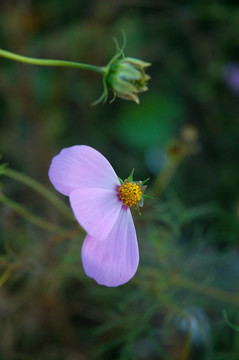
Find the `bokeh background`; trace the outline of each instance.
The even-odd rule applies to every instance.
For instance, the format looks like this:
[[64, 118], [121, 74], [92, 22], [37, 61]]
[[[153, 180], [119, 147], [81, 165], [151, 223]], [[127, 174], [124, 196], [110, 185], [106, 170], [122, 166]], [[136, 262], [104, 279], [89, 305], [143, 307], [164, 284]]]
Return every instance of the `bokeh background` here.
[[[0, 144], [1, 162], [18, 173], [17, 179], [2, 173], [0, 181], [0, 360], [83, 360], [87, 359], [138, 360], [230, 360], [239, 360], [239, 295], [238, 291], [239, 265], [239, 185], [238, 157], [239, 151], [239, 39], [238, 35], [239, 7], [237, 1], [115, 0], [62, 1], [0, 0], [0, 47], [23, 55], [83, 62], [98, 65], [106, 65], [115, 52], [114, 36], [122, 43], [122, 29], [127, 36], [126, 55], [151, 62], [149, 91], [140, 95], [141, 105], [119, 99], [111, 104], [90, 105], [102, 93], [102, 80], [98, 74], [73, 69], [30, 66], [0, 58]], [[129, 283], [118, 288], [107, 288], [98, 285], [84, 274], [81, 263], [80, 252], [84, 237], [76, 223], [63, 214], [44, 197], [19, 180], [19, 173], [24, 174], [42, 184], [68, 206], [68, 200], [55, 192], [48, 178], [48, 170], [52, 157], [62, 149], [77, 144], [91, 145], [105, 155], [121, 178], [126, 178], [134, 167], [136, 180], [150, 177], [147, 194], [152, 194], [157, 187], [157, 197], [146, 202], [141, 216], [134, 212], [141, 257], [137, 274]]]

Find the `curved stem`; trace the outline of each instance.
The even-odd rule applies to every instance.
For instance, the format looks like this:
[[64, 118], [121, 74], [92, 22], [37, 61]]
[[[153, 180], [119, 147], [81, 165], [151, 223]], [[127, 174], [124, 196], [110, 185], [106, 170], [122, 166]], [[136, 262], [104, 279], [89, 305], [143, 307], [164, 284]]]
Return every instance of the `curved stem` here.
[[39, 183], [35, 180], [30, 177], [15, 170], [9, 169], [10, 168], [5, 168], [2, 173], [4, 175], [8, 177], [18, 181], [31, 188], [43, 196], [61, 211], [68, 219], [73, 220], [74, 218], [71, 211], [69, 209], [65, 204], [63, 201], [62, 201], [49, 190], [41, 184]]
[[46, 221], [31, 213], [25, 208], [17, 203], [6, 197], [1, 193], [0, 196], [0, 202], [7, 206], [12, 210], [36, 225], [37, 226], [45, 230], [45, 231], [49, 231], [55, 233], [63, 235], [67, 234], [70, 231], [68, 230], [52, 224]]
[[156, 178], [152, 186], [151, 191], [152, 194], [154, 198], [160, 197], [164, 191], [168, 186], [172, 178], [179, 166], [182, 161], [183, 161], [184, 157], [180, 157], [178, 158], [173, 160], [169, 159], [160, 172]]
[[12, 273], [13, 269], [14, 270], [12, 266], [8, 266], [5, 271], [1, 274], [0, 281], [0, 286], [1, 288], [8, 279]]
[[98, 73], [103, 74], [105, 71], [104, 67], [95, 66], [93, 65], [75, 62], [61, 60], [49, 59], [41, 59], [23, 56], [1, 49], [0, 50], [0, 57], [3, 57], [12, 60], [28, 64], [42, 66], [50, 66], [65, 67], [76, 68], [80, 69], [93, 71]]
[[[203, 283], [199, 283], [179, 273], [167, 273], [168, 279], [168, 283], [170, 287], [183, 288], [200, 294], [211, 298], [217, 300], [230, 304], [239, 305], [239, 295], [235, 293], [230, 292], [226, 290], [220, 289], [210, 285]], [[141, 267], [141, 271], [148, 277], [146, 279], [157, 281], [157, 284], [159, 278], [165, 277], [165, 274], [163, 270], [155, 269], [149, 267], [145, 266]], [[146, 281], [145, 283], [147, 287], [149, 283], [150, 285], [150, 281]]]
[[176, 278], [174, 278], [172, 284], [175, 280], [175, 286], [179, 285], [182, 287], [212, 298], [231, 304], [239, 305], [239, 298], [238, 294], [234, 293], [211, 286], [203, 283], [199, 284], [199, 283], [191, 279], [185, 277], [181, 275], [179, 276], [176, 275]]

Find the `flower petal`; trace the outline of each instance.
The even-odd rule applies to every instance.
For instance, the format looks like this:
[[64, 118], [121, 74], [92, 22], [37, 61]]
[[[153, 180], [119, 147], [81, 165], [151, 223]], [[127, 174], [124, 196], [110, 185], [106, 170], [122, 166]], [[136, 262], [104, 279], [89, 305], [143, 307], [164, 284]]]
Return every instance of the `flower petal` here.
[[129, 209], [130, 208], [122, 207], [116, 222], [110, 233], [104, 241], [99, 241], [89, 235], [86, 236], [82, 248], [82, 260], [85, 273], [90, 277], [96, 280], [97, 283], [107, 286], [118, 286], [123, 284], [130, 280], [134, 275], [137, 269], [139, 260], [139, 254], [136, 234], [132, 216]]
[[121, 185], [114, 170], [106, 158], [96, 150], [88, 146], [83, 145], [75, 146], [63, 149], [60, 153], [53, 158], [49, 171], [49, 178], [55, 188], [64, 195], [69, 195], [70, 192], [78, 188], [101, 188], [110, 190], [114, 190], [116, 185]]
[[122, 201], [119, 199], [117, 191], [112, 191], [101, 189], [90, 188], [88, 189], [76, 189], [70, 193], [70, 203], [75, 216], [77, 220], [80, 224], [86, 231], [86, 232], [97, 240], [104, 240], [110, 232], [116, 221], [122, 206]]

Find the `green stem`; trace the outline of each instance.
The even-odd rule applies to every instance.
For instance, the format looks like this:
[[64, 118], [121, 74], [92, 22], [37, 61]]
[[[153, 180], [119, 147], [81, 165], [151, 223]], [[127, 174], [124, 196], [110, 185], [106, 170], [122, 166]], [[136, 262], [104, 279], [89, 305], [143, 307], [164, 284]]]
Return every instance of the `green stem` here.
[[229, 319], [225, 310], [223, 310], [223, 316], [225, 321], [229, 327], [230, 327], [234, 330], [238, 332], [239, 332], [239, 326], [234, 325]]
[[13, 267], [9, 266], [8, 266], [5, 271], [1, 274], [0, 281], [0, 286], [1, 288], [8, 279], [12, 273], [13, 269]]
[[68, 61], [51, 59], [41, 59], [23, 56], [1, 49], [0, 50], [0, 56], [8, 59], [24, 63], [33, 65], [46, 66], [68, 67], [72, 68], [76, 68], [80, 69], [93, 71], [102, 74], [105, 72], [105, 68], [88, 64], [81, 63]]
[[59, 211], [65, 215], [68, 219], [73, 220], [74, 217], [68, 207], [57, 197], [50, 191], [42, 185], [35, 180], [28, 176], [20, 173], [17, 171], [7, 168], [5, 168], [2, 172], [2, 174], [8, 177], [18, 181], [31, 188], [43, 196], [54, 205], [58, 208]]
[[179, 276], [177, 275], [172, 278], [172, 286], [174, 283], [177, 287], [178, 285], [182, 288], [188, 289], [211, 298], [222, 301], [226, 303], [237, 305], [239, 305], [239, 298], [238, 294], [229, 292], [228, 291], [219, 289], [209, 285], [207, 285], [203, 283], [199, 283], [195, 281], [185, 277], [181, 275]]
[[44, 230], [63, 235], [69, 232], [69, 230], [65, 230], [65, 229], [58, 226], [52, 224], [36, 216], [31, 213], [25, 208], [17, 203], [6, 197], [1, 193], [0, 196], [0, 202], [7, 206], [18, 214], [22, 216]]
[[[183, 288], [200, 294], [211, 298], [217, 300], [230, 304], [239, 305], [239, 295], [228, 291], [224, 290], [205, 284], [202, 282], [200, 283], [196, 281], [186, 277], [179, 273], [168, 273], [167, 269], [167, 274], [168, 284], [170, 288], [174, 287], [179, 288]], [[147, 275], [147, 280], [144, 284], [149, 284], [154, 281], [158, 283], [160, 278], [165, 278], [165, 274], [164, 270], [153, 269], [149, 267], [145, 266], [146, 267], [141, 267], [141, 272]]]
[[183, 156], [175, 159], [169, 159], [168, 161], [160, 172], [158, 176], [156, 178], [152, 187], [151, 191], [154, 198], [161, 196], [162, 194], [168, 186], [170, 182], [178, 167], [184, 158]]

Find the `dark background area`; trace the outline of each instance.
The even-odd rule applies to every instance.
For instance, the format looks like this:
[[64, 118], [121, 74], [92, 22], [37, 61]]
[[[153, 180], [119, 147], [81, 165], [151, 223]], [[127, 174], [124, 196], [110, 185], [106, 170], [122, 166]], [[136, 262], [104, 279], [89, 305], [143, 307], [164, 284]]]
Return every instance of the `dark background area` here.
[[26, 56], [74, 61], [105, 66], [116, 51], [113, 36], [123, 43], [122, 29], [127, 37], [125, 55], [151, 62], [149, 92], [140, 94], [140, 105], [117, 98], [112, 104], [91, 105], [100, 95], [103, 89], [101, 78], [99, 74], [74, 69], [36, 67], [0, 58], [0, 145], [1, 161], [10, 167], [36, 180], [56, 194], [48, 178], [48, 171], [51, 160], [62, 148], [82, 144], [90, 145], [98, 150], [110, 161], [120, 178], [126, 178], [134, 167], [136, 180], [150, 177], [149, 190], [171, 156], [172, 144], [181, 140], [189, 128], [193, 133], [193, 151], [180, 163], [160, 197], [148, 202], [140, 217], [134, 212], [141, 257], [137, 274], [129, 283], [118, 288], [106, 288], [96, 284], [83, 273], [80, 256], [81, 246], [84, 237], [77, 232], [77, 225], [69, 222], [44, 198], [18, 181], [5, 176], [0, 177], [1, 193], [41, 219], [73, 231], [67, 238], [44, 230], [29, 221], [4, 203], [0, 204], [0, 359], [75, 360], [87, 359], [142, 360], [146, 359], [181, 360], [193, 359], [232, 360], [239, 358], [238, 332], [229, 326], [228, 321], [239, 324], [239, 296], [238, 291], [239, 261], [238, 247], [239, 233], [239, 173], [238, 168], [239, 140], [239, 93], [225, 75], [227, 66], [233, 63], [236, 69], [234, 76], [239, 78], [239, 7], [236, 1], [142, 1], [138, 0], [44, 1], [2, 0], [0, 4], [0, 48]]

